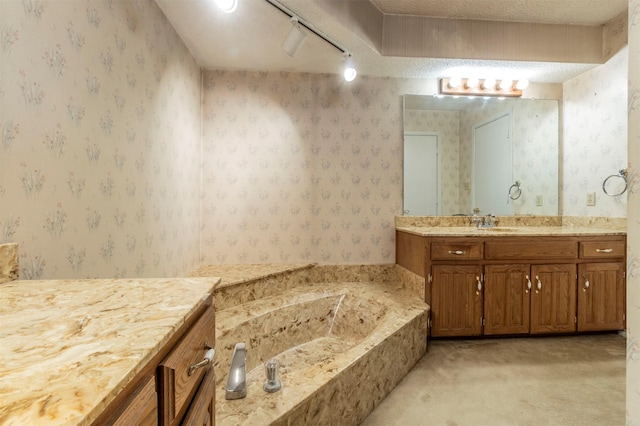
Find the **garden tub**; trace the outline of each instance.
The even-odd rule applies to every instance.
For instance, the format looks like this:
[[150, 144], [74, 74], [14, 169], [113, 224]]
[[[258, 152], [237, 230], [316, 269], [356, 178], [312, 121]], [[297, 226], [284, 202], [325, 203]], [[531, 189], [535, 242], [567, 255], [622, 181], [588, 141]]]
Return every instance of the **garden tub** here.
[[[426, 352], [427, 321], [428, 307], [424, 302], [393, 284], [360, 282], [303, 284], [280, 293], [227, 308], [216, 313], [216, 425], [319, 424], [359, 424], [408, 372]], [[247, 349], [247, 397], [239, 400], [225, 400], [225, 387], [233, 348], [237, 342], [245, 342]], [[282, 389], [275, 393], [265, 393], [262, 387], [265, 379], [264, 362], [272, 358], [279, 359]]]

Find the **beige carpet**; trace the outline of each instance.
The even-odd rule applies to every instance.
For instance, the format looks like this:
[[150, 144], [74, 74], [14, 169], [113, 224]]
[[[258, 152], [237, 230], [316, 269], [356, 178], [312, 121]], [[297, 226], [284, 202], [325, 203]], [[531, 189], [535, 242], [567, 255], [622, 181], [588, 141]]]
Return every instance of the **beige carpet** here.
[[425, 356], [392, 392], [363, 422], [364, 426], [383, 425], [471, 425], [475, 426], [522, 425], [625, 425], [625, 338], [614, 334], [601, 335], [558, 337], [469, 340], [431, 340]]

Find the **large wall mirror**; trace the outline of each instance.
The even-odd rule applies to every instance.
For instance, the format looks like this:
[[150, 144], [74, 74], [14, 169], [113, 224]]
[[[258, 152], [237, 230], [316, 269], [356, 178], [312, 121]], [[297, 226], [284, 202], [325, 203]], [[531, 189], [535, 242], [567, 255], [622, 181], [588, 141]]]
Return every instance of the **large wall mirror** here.
[[473, 214], [474, 210], [481, 215], [557, 215], [559, 211], [558, 159], [559, 155], [558, 100], [457, 98], [420, 95], [404, 95], [404, 156], [403, 207], [405, 215], [420, 216]]

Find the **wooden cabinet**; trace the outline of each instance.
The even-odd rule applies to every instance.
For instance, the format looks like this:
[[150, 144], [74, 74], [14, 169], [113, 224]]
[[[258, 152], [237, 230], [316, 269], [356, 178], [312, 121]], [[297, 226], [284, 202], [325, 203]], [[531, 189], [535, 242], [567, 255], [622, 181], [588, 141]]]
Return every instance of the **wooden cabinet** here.
[[625, 288], [624, 281], [625, 265], [622, 261], [612, 263], [598, 263], [580, 264], [578, 272], [578, 331], [620, 330], [624, 328]]
[[213, 368], [210, 361], [201, 363], [202, 367], [189, 370], [191, 366], [202, 361], [207, 351], [206, 347], [213, 347], [215, 337], [214, 310], [211, 295], [207, 300], [168, 340], [155, 356], [150, 360], [94, 422], [94, 425], [110, 424], [131, 426], [136, 425], [175, 425], [179, 424], [198, 425], [214, 425], [214, 397], [215, 385]]
[[546, 334], [575, 332], [576, 326], [576, 264], [558, 264], [556, 265], [535, 265], [531, 267], [531, 275], [533, 279], [533, 290], [531, 294], [531, 311], [530, 330], [531, 334]]
[[530, 278], [530, 265], [515, 264], [487, 265], [485, 269], [484, 298], [484, 335], [523, 334], [529, 333], [530, 313], [530, 293], [532, 284]]
[[397, 263], [415, 273], [425, 278], [425, 300], [430, 306], [430, 336], [468, 336], [571, 333], [589, 331], [622, 330], [624, 326], [625, 290], [624, 275], [626, 236], [493, 236], [479, 237], [457, 236], [421, 236], [398, 231]]
[[433, 336], [474, 336], [482, 334], [482, 286], [481, 282], [482, 270], [480, 265], [434, 265], [433, 270], [433, 282], [431, 303], [432, 319], [433, 326], [431, 331]]

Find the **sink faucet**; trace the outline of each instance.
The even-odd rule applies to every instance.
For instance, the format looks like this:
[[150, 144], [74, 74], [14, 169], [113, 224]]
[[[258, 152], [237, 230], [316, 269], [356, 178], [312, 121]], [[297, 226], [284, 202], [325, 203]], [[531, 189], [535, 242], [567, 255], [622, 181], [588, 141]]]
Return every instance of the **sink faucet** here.
[[490, 214], [487, 215], [482, 217], [474, 217], [472, 222], [476, 222], [477, 226], [477, 228], [493, 228], [498, 221], [498, 220], [494, 215]]
[[228, 400], [239, 399], [246, 397], [246, 347], [244, 342], [236, 344], [234, 349], [229, 373], [226, 388], [225, 398]]

